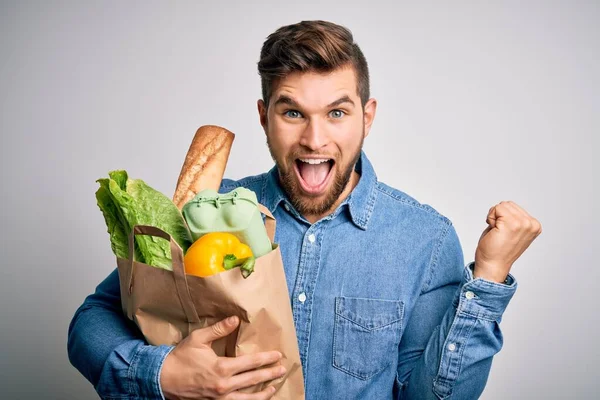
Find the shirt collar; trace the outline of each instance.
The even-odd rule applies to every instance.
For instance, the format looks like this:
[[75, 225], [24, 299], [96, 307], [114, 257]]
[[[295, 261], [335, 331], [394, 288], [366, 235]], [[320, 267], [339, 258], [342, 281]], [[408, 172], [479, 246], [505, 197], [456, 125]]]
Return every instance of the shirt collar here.
[[[359, 182], [345, 201], [340, 206], [340, 208], [348, 204], [349, 212], [353, 223], [363, 230], [366, 230], [375, 205], [376, 195], [377, 178], [372, 165], [365, 154], [361, 149], [361, 154], [357, 163], [355, 169], [360, 175]], [[262, 192], [263, 205], [273, 213], [281, 202], [288, 202], [287, 197], [279, 183], [279, 174], [275, 165], [268, 173], [263, 185]], [[337, 209], [334, 213], [338, 213]]]
[[366, 230], [375, 205], [376, 197], [377, 177], [372, 165], [363, 150], [355, 169], [360, 175], [359, 182], [351, 193], [348, 199], [349, 209], [353, 222], [362, 229]]
[[283, 200], [285, 202], [286, 196], [281, 187], [279, 183], [279, 176], [278, 171], [276, 166], [273, 166], [267, 174], [266, 178], [263, 183], [262, 192], [263, 205], [266, 207], [274, 214], [276, 209]]

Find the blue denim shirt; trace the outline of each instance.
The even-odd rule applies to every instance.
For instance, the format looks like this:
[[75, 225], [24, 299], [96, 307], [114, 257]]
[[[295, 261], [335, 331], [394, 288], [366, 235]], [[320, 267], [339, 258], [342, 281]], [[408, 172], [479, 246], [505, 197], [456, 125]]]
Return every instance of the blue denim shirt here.
[[[357, 168], [361, 178], [349, 197], [331, 214], [312, 225], [296, 212], [279, 185], [277, 170], [237, 181], [223, 180], [222, 193], [243, 186], [255, 191], [261, 203], [271, 210], [277, 221], [275, 241], [280, 244], [304, 374], [306, 399], [476, 399], [484, 389], [493, 357], [502, 347], [502, 336], [499, 326], [502, 314], [516, 289], [516, 282], [511, 275], [503, 285], [472, 277], [472, 263], [465, 267], [459, 239], [451, 222], [428, 205], [421, 204], [411, 197], [378, 181], [366, 154], [362, 153]], [[118, 276], [115, 270], [77, 310], [69, 328], [68, 352], [71, 362], [95, 387], [100, 396], [107, 399], [162, 398], [159, 379], [162, 363], [172, 347], [147, 345], [137, 328], [121, 314]]]

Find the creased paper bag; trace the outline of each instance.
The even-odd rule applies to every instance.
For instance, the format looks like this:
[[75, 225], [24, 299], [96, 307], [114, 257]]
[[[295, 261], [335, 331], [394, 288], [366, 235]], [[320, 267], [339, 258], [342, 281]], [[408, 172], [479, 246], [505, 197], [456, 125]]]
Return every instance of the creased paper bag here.
[[[165, 232], [156, 227], [136, 225], [129, 236], [129, 259], [117, 258], [123, 312], [136, 323], [149, 343], [155, 345], [176, 345], [193, 330], [211, 325], [229, 316], [236, 315], [240, 320], [240, 327], [229, 336], [213, 342], [212, 347], [219, 356], [237, 356], [265, 351], [276, 350], [283, 354], [281, 362], [288, 372], [281, 378], [254, 386], [242, 391], [257, 392], [272, 384], [277, 389], [273, 399], [304, 399], [303, 376], [289, 296], [279, 246], [274, 243], [272, 251], [256, 259], [255, 271], [244, 280], [238, 267], [204, 278], [185, 274], [182, 251], [178, 244]], [[169, 271], [134, 261], [134, 236], [139, 234], [159, 237], [170, 241], [173, 271]], [[266, 215], [265, 226], [270, 239], [273, 244], [276, 220], [267, 209], [260, 204], [261, 212]]]

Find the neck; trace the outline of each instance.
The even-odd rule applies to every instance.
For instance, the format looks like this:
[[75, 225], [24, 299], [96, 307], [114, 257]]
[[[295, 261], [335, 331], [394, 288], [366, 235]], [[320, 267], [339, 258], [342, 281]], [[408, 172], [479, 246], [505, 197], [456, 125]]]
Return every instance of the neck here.
[[361, 176], [354, 170], [351, 176], [349, 181], [344, 190], [340, 195], [337, 200], [326, 212], [319, 214], [304, 214], [303, 216], [306, 220], [312, 224], [329, 215], [333, 213], [346, 198], [347, 198], [358, 183]]

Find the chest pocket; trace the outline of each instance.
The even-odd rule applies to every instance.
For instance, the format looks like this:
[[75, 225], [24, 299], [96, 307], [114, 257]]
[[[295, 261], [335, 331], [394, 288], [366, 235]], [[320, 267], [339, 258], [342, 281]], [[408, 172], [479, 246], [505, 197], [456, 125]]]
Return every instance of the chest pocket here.
[[343, 297], [337, 297], [335, 304], [335, 317], [333, 351], [333, 366], [359, 379], [367, 380], [397, 361], [399, 345], [403, 327], [404, 304], [400, 301]]

